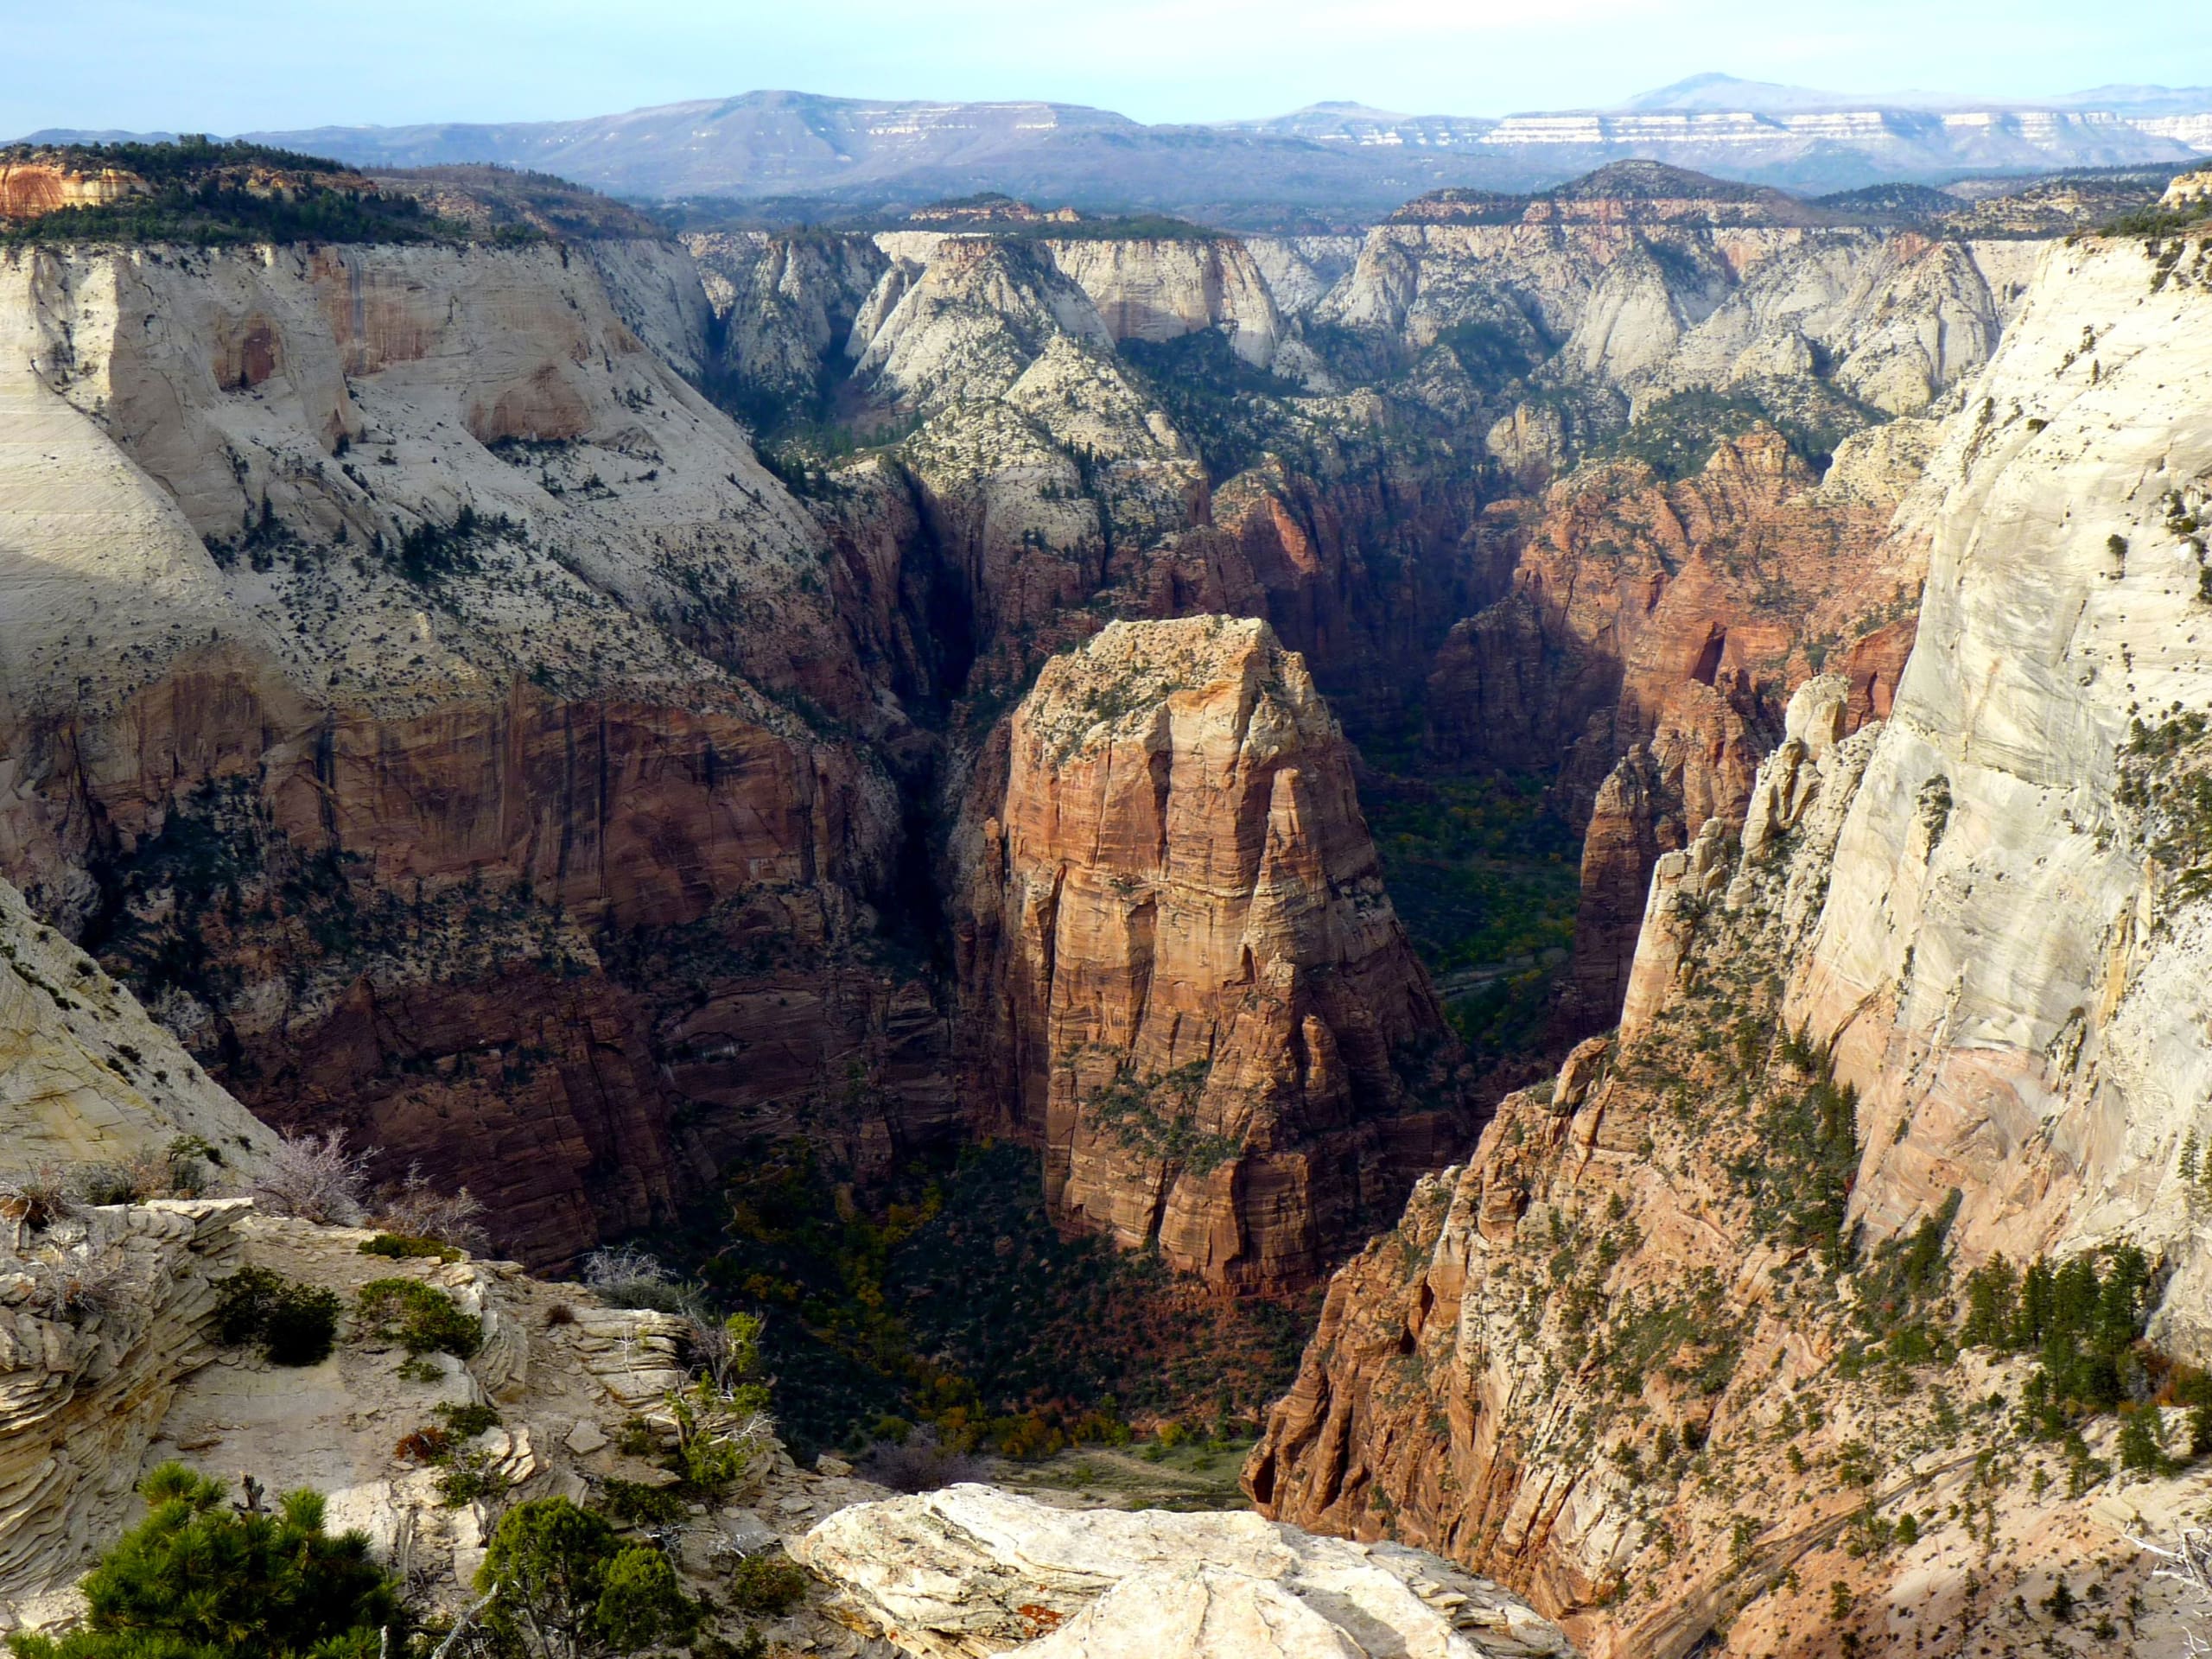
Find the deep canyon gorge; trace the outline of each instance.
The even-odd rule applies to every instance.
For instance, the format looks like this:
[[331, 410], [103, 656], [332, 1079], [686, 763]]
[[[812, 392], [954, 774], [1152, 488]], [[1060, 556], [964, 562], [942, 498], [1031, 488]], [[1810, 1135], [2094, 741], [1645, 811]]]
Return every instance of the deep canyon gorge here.
[[[2212, 198], [2201, 171], [2054, 231], [2049, 186], [1961, 211], [1793, 195], [1634, 160], [1526, 194], [1442, 189], [1361, 229], [1236, 232], [978, 195], [853, 228], [656, 216], [542, 175], [459, 166], [391, 174], [209, 144], [223, 187], [175, 223], [78, 234], [67, 215], [169, 212], [152, 162], [49, 145], [0, 160], [0, 1160], [26, 1170], [213, 1148], [248, 1174], [293, 1138], [342, 1132], [374, 1181], [467, 1190], [482, 1205], [480, 1248], [414, 1264], [482, 1323], [447, 1402], [501, 1404], [486, 1466], [526, 1493], [638, 1484], [624, 1427], [685, 1387], [681, 1322], [567, 1287], [622, 1246], [652, 1249], [725, 1314], [760, 1315], [785, 1441], [753, 1500], [846, 1611], [786, 1633], [821, 1651], [1109, 1652], [1137, 1600], [1258, 1621], [1357, 1603], [1306, 1651], [1635, 1656], [2178, 1651], [2183, 1602], [2131, 1537], [2173, 1538], [2206, 1510], [2212, 1430], [2207, 732], [2212, 705]], [[442, 1505], [384, 1466], [404, 1402], [329, 1380], [318, 1418], [255, 1418], [217, 1331], [218, 1268], [251, 1264], [355, 1297], [374, 1277], [346, 1232], [184, 1195], [91, 1206], [71, 1242], [139, 1288], [87, 1324], [0, 1273], [0, 1606], [38, 1624], [125, 1522], [142, 1462], [195, 1450], [332, 1484], [459, 1610], [497, 1505]], [[1053, 1527], [951, 1486], [886, 1518], [849, 1459], [906, 1436], [1031, 1463], [1190, 1428], [1241, 1451], [1246, 1514], [1110, 1533], [1117, 1592], [1069, 1591]], [[908, 1551], [996, 1621], [969, 1624], [880, 1567]], [[329, 197], [360, 224], [261, 222]], [[20, 1253], [36, 1212], [0, 1195]]]

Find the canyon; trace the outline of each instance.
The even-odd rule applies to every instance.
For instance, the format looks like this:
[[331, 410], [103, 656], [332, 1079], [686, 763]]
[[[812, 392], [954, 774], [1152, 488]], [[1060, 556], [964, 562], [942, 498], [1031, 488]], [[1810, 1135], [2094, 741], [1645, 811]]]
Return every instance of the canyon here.
[[[1521, 209], [1518, 224], [1391, 223], [1356, 239], [1078, 234], [1062, 221], [825, 238], [717, 232], [676, 247], [623, 213], [524, 194], [530, 244], [118, 251], [35, 246], [9, 254], [10, 562], [31, 601], [9, 612], [4, 867], [43, 911], [92, 946], [254, 1107], [285, 1128], [344, 1126], [400, 1163], [472, 1172], [508, 1247], [543, 1265], [677, 1212], [749, 1145], [799, 1138], [862, 1182], [986, 1123], [1044, 1143], [1055, 1212], [1133, 1243], [1173, 1231], [1173, 1259], [1252, 1287], [1304, 1284], [1471, 1119], [1442, 1009], [1402, 945], [1359, 1018], [1306, 1054], [1307, 991], [1291, 995], [1270, 1038], [1136, 1039], [1128, 1060], [1144, 1085], [1249, 1039], [1260, 1072], [1330, 1078], [1252, 1153], [1148, 1207], [1128, 1173], [1065, 1184], [1072, 1102], [1102, 1080], [1040, 1082], [1072, 1049], [1031, 1029], [1016, 868], [978, 873], [988, 823], [1024, 835], [1023, 791], [1087, 787], [1015, 753], [1039, 666], [1101, 626], [1219, 612], [1263, 618], [1358, 731], [1396, 724], [1461, 770], [1549, 768], [1565, 821], [1591, 834], [1573, 1032], [1609, 1023], [1650, 862], [1710, 811], [1736, 805], [1789, 688], [1825, 650], [1862, 662], [1869, 710], [1891, 695], [1914, 559], [1869, 550], [1915, 451], [1908, 418], [1843, 440], [1823, 483], [1778, 434], [1916, 416], [1980, 362], [2018, 297], [2024, 245], [1792, 224], [1775, 197], [1637, 163]], [[1374, 883], [1345, 759], [1298, 765], [1283, 856], [1336, 893]], [[1590, 447], [1628, 441], [1630, 407], [1683, 401], [1739, 432], [1689, 479], [1663, 454], [1543, 485]], [[830, 393], [864, 446], [769, 467], [695, 380], [770, 425]], [[1160, 860], [1260, 880], [1251, 797], [1228, 817], [1167, 813]], [[1314, 1135], [1424, 1122], [1342, 1193], [1278, 1188]], [[493, 224], [518, 187], [463, 171], [372, 187]], [[1224, 942], [1194, 961], [1193, 1008], [1256, 982]], [[1131, 945], [1109, 970], [1124, 1009], [1143, 1009], [1153, 965]], [[1260, 1207], [1294, 1244], [1235, 1246]], [[1086, 883], [1147, 879], [1087, 848]], [[1406, 1066], [1444, 1079], [1408, 1117]]]
[[[317, 1493], [327, 1518], [404, 1583], [412, 1613], [467, 1630], [486, 1605], [479, 1577], [507, 1503], [609, 1503], [671, 1484], [661, 1447], [713, 1399], [696, 1370], [696, 1324], [415, 1239], [289, 1215], [270, 1185], [249, 1195], [136, 1192], [139, 1182], [270, 1180], [283, 1150], [269, 1129], [207, 1079], [134, 1000], [0, 887], [0, 947], [10, 965], [0, 1128], [10, 1145], [63, 1154], [41, 1170], [10, 1172], [0, 1205], [10, 1236], [0, 1260], [0, 1628], [14, 1636], [79, 1625], [87, 1609], [78, 1580], [137, 1518], [139, 1478], [186, 1459], [245, 1465], [243, 1512], [274, 1494]], [[1405, 1641], [1476, 1659], [1573, 1655], [1561, 1632], [1519, 1599], [1419, 1550], [1357, 1547], [1246, 1516], [1071, 1511], [969, 1483], [945, 1500], [987, 1519], [1000, 1554], [980, 1558], [964, 1529], [918, 1538], [904, 1499], [835, 1462], [805, 1471], [756, 1423], [714, 1504], [678, 1503], [656, 1531], [677, 1580], [701, 1597], [708, 1626], [693, 1641], [747, 1640], [845, 1656], [1001, 1651], [1039, 1637], [1051, 1654], [1092, 1643], [1166, 1640], [1192, 1655], [1218, 1651], [1225, 1622], [1242, 1653], [1305, 1654], [1379, 1621]], [[319, 1355], [285, 1354], [234, 1329], [238, 1289], [257, 1279], [289, 1296], [326, 1299], [334, 1328]], [[819, 1583], [772, 1608], [720, 1605], [734, 1561], [804, 1560]], [[450, 1310], [467, 1336], [429, 1349], [369, 1315], [395, 1285]], [[64, 1197], [46, 1169], [130, 1170], [129, 1187], [91, 1203]], [[935, 1608], [911, 1605], [916, 1579], [964, 1586]], [[1205, 1569], [1188, 1585], [1160, 1570], [1168, 1561]], [[195, 1132], [184, 1142], [150, 1139], [184, 1124]], [[54, 1084], [25, 1079], [32, 1064], [48, 1066]], [[1163, 1618], [1162, 1587], [1183, 1605]]]
[[[840, 1236], [842, 1293], [875, 1318], [886, 1255], [943, 1212], [949, 1174], [1010, 1143], [1057, 1235], [1220, 1307], [1320, 1313], [1243, 1475], [1263, 1522], [1360, 1540], [1171, 1588], [1261, 1618], [1318, 1572], [1440, 1607], [1466, 1572], [1507, 1586], [1523, 1649], [1608, 1655], [1904, 1649], [1946, 1631], [2054, 1639], [2069, 1573], [2151, 1653], [2182, 1612], [2125, 1539], [2192, 1514], [2202, 1473], [2125, 1463], [2143, 1423], [2177, 1447], [2208, 1324], [2199, 1227], [2201, 771], [2207, 247], [2184, 181], [2129, 234], [2039, 238], [1891, 222], [1634, 160], [1525, 196], [1442, 190], [1354, 233], [1244, 234], [984, 199], [856, 232], [660, 226], [555, 181], [471, 169], [290, 175], [267, 194], [342, 192], [420, 236], [187, 242], [17, 235], [0, 261], [0, 877], [15, 985], [0, 995], [0, 1095], [28, 1156], [117, 1160], [194, 1136], [251, 1167], [284, 1133], [346, 1131], [383, 1178], [468, 1186], [508, 1267], [448, 1264], [455, 1289], [543, 1323], [549, 1274], [615, 1240]], [[1955, 1338], [1967, 1276], [2003, 1261], [2108, 1261], [2125, 1245], [2147, 1264], [2121, 1414], [2030, 1434], [2032, 1359]], [[84, 1248], [159, 1255], [181, 1300], [161, 1368], [200, 1373], [194, 1261], [276, 1261], [357, 1289], [321, 1243], [217, 1202], [104, 1219]], [[952, 1363], [836, 1310], [782, 1257], [706, 1252], [715, 1291], [906, 1367], [903, 1408], [1073, 1421], [1084, 1400], [960, 1395]], [[129, 205], [129, 187], [58, 151], [7, 208], [25, 226]], [[879, 1626], [907, 1618], [846, 1542], [792, 1533]], [[84, 1469], [36, 1504], [116, 1525], [130, 1487]], [[1538, 827], [1571, 857], [1566, 910], [1523, 923]], [[1070, 1604], [1055, 1650], [1117, 1642], [1129, 1593]], [[1482, 898], [1437, 887], [1443, 822], [1481, 830]], [[102, 1464], [133, 1472], [169, 1407], [152, 1402]], [[963, 1249], [1022, 1251], [981, 1220]]]

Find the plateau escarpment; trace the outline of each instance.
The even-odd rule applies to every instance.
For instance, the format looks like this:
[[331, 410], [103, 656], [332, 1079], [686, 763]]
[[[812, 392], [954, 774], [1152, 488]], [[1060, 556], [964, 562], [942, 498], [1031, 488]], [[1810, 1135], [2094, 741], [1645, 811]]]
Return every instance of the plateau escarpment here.
[[1264, 1289], [1302, 1282], [1374, 1224], [1376, 1211], [1467, 1132], [1440, 1008], [1389, 905], [1354, 794], [1349, 750], [1297, 655], [1283, 650], [1263, 622], [1211, 618], [1110, 626], [1048, 665], [1011, 721], [1003, 796], [989, 801], [965, 847], [960, 961], [977, 1046], [974, 1083], [1009, 1128], [1044, 1144], [1047, 1198], [1063, 1212], [1226, 1287]]
[[[2194, 754], [2203, 722], [2203, 359], [2212, 332], [2202, 248], [2171, 237], [2051, 247], [2006, 338], [1945, 426], [1927, 479], [1898, 515], [1892, 545], [1927, 550], [1916, 643], [1885, 717], [1841, 674], [1803, 684], [1745, 804], [1659, 860], [1618, 1033], [1580, 1046], [1549, 1086], [1509, 1097], [1467, 1164], [1419, 1188], [1401, 1227], [1338, 1276], [1304, 1369], [1246, 1473], [1266, 1512], [1312, 1525], [1421, 1543], [1525, 1588], [1599, 1654], [1902, 1652], [2038, 1643], [2060, 1651], [2169, 1651], [2184, 1611], [2126, 1538], [2175, 1531], [2202, 1504], [2202, 1437], [2183, 1427], [2205, 1357], [2201, 997], [2194, 988], [2203, 890]], [[2059, 1279], [2103, 1311], [2095, 1333], [2043, 1299]], [[2116, 1611], [2075, 1622], [2075, 1595]]]

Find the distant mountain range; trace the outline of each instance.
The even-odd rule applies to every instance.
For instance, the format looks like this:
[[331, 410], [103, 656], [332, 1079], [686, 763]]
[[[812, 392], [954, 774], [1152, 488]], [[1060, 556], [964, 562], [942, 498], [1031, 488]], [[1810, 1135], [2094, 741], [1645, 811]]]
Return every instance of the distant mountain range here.
[[1617, 107], [1629, 112], [1745, 112], [1770, 115], [1879, 110], [1902, 110], [1939, 112], [2044, 111], [2102, 112], [2129, 119], [2212, 111], [2212, 87], [2173, 88], [2144, 85], [2109, 85], [2044, 100], [1994, 100], [1912, 90], [1875, 94], [1840, 92], [1738, 78], [1719, 73], [1701, 73], [1630, 98]]
[[[756, 203], [767, 217], [827, 218], [988, 190], [1095, 208], [1158, 210], [1233, 226], [1370, 219], [1423, 193], [1450, 186], [1516, 190], [1541, 188], [1615, 160], [1637, 156], [1803, 192], [1834, 191], [1896, 181], [1939, 182], [1967, 175], [2183, 163], [2212, 152], [2212, 89], [2113, 86], [2037, 103], [1980, 101], [1922, 92], [1863, 97], [1703, 74], [1634, 98], [1617, 108], [1484, 117], [1404, 115], [1350, 103], [1325, 103], [1269, 119], [1199, 125], [1147, 125], [1108, 111], [1046, 102], [967, 103], [846, 99], [766, 91], [564, 122], [337, 127], [240, 135], [376, 168], [489, 162], [551, 173], [614, 194], [644, 199], [725, 198]], [[48, 131], [33, 139], [111, 139], [123, 135]]]

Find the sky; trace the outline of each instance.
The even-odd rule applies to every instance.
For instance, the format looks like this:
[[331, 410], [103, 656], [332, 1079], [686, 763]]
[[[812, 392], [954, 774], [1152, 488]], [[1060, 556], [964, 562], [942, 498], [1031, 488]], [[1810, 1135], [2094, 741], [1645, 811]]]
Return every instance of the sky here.
[[1853, 92], [1915, 87], [2021, 99], [2111, 82], [2212, 85], [2212, 5], [2045, 0], [1831, 0], [1818, 8], [1758, 0], [1104, 0], [1080, 6], [1041, 0], [386, 0], [342, 6], [321, 0], [106, 0], [92, 13], [39, 0], [0, 0], [0, 136], [49, 127], [232, 132], [340, 124], [558, 119], [771, 87], [874, 98], [1035, 99], [1099, 105], [1147, 121], [1201, 121], [1267, 116], [1333, 98], [1414, 113], [1481, 114], [1611, 105], [1635, 92], [1706, 70]]

